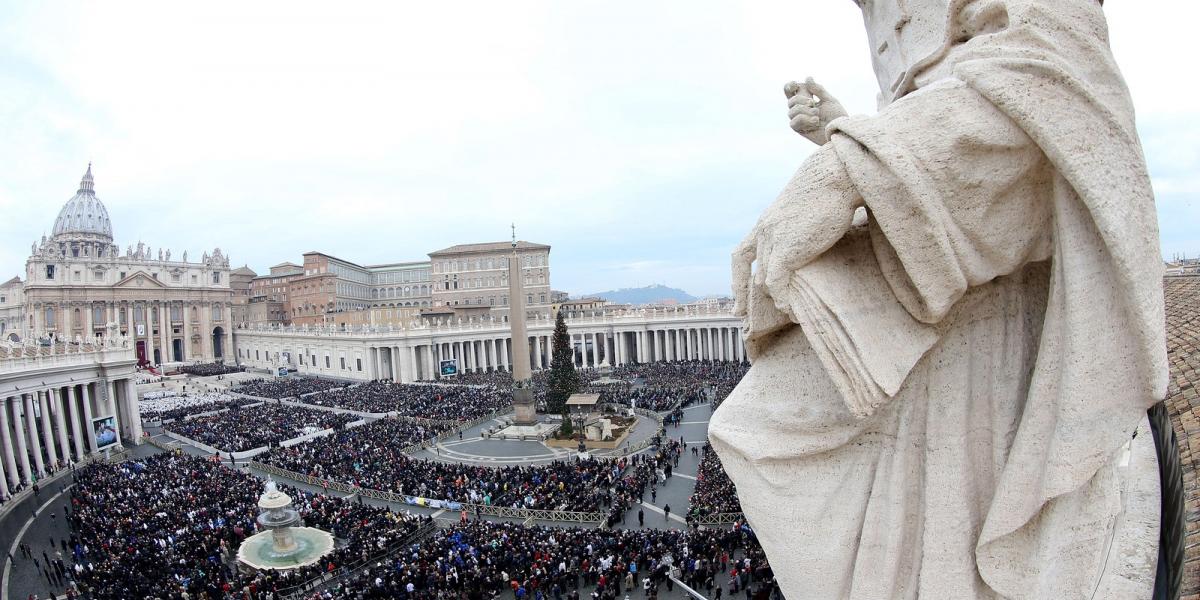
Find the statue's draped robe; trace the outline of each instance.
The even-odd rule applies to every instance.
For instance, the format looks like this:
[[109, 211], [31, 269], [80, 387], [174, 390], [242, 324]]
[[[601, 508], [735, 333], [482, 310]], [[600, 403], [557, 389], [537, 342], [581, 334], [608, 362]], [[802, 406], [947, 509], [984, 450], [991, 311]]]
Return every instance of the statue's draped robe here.
[[1108, 50], [1104, 18], [1092, 0], [958, 1], [963, 38], [918, 87], [874, 117], [835, 120], [830, 142], [809, 159], [792, 185], [852, 186], [862, 197], [870, 219], [796, 273], [784, 293], [755, 288], [749, 307], [749, 347], [756, 356], [750, 373], [714, 416], [709, 433], [790, 598], [1092, 598], [1120, 503], [1113, 459], [1151, 405], [1165, 395], [1166, 376], [1160, 262], [1153, 200], [1126, 90]]

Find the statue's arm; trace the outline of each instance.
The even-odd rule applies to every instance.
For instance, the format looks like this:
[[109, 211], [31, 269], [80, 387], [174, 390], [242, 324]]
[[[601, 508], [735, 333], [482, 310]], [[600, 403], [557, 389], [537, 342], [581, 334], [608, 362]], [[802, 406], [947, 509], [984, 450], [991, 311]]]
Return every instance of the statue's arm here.
[[[855, 210], [864, 203], [832, 146], [825, 145], [812, 154], [802, 165], [772, 205], [765, 211], [752, 231], [733, 253], [733, 282], [738, 315], [749, 316], [752, 295], [763, 294], [773, 299], [784, 298], [791, 274], [829, 249], [849, 231]], [[779, 321], [762, 313], [760, 306], [749, 325], [752, 335], [756, 327], [755, 320], [761, 324]], [[776, 310], [787, 310], [776, 301]]]

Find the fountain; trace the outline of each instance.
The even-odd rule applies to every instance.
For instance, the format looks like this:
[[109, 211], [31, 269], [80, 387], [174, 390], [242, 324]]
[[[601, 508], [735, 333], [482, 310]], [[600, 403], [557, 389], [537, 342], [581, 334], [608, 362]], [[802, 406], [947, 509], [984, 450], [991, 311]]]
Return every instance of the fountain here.
[[298, 511], [291, 508], [292, 500], [288, 495], [278, 490], [276, 483], [269, 478], [264, 492], [260, 497], [258, 505], [262, 511], [257, 520], [262, 531], [246, 539], [238, 549], [238, 559], [244, 565], [258, 570], [271, 569], [282, 570], [298, 568], [312, 564], [334, 548], [334, 539], [330, 533], [314, 528], [301, 526], [301, 520]]

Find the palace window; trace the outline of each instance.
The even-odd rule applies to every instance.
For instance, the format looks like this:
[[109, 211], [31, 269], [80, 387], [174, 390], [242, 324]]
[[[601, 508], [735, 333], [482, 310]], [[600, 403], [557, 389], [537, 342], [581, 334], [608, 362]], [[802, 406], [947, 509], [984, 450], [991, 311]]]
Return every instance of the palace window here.
[[213, 273], [212, 274], [212, 283], [217, 284], [221, 283], [221, 276], [220, 272], [215, 272]]
[[339, 361], [341, 370], [346, 370], [346, 361], [345, 357], [340, 357]]
[[102, 281], [104, 278], [104, 271], [100, 270], [96, 270], [95, 272], [94, 270], [94, 279], [98, 281]]
[[357, 369], [359, 372], [363, 371], [362, 359], [360, 358], [356, 360], [357, 365]]
[[123, 279], [122, 280], [126, 277], [126, 272], [119, 272], [119, 279]]
[[93, 306], [92, 310], [93, 316], [93, 323], [98, 324], [102, 324], [106, 322], [105, 314], [105, 310], [103, 306]]
[[44, 312], [45, 322], [46, 327], [55, 327], [55, 313], [53, 307], [47, 307]]
[[182, 280], [181, 274], [177, 273], [173, 273], [171, 278], [172, 282], [178, 283]]
[[55, 265], [46, 265], [45, 269], [46, 275], [46, 279], [51, 280], [55, 279]]

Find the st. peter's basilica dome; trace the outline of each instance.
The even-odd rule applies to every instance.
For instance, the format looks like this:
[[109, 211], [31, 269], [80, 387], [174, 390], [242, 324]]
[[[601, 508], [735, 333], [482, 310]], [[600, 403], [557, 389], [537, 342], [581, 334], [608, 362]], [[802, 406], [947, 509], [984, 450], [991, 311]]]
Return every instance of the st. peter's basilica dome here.
[[80, 240], [97, 241], [111, 243], [113, 239], [111, 223], [106, 209], [94, 192], [94, 183], [90, 163], [81, 181], [78, 191], [62, 208], [54, 224], [52, 235], [55, 241]]

